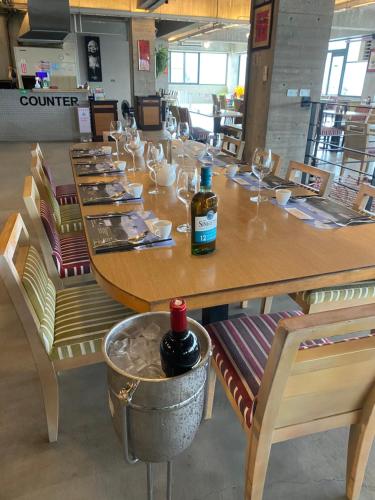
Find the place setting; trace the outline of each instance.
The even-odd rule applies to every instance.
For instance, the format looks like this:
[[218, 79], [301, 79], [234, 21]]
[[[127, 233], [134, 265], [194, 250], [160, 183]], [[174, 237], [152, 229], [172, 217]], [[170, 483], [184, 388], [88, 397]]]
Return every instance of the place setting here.
[[88, 232], [92, 247], [96, 253], [102, 253], [122, 251], [127, 251], [157, 247], [164, 247], [173, 246], [175, 243], [171, 236], [172, 226], [172, 222], [168, 220], [159, 220], [152, 211], [133, 211], [109, 213], [89, 216], [91, 215], [86, 216]]
[[142, 196], [143, 186], [141, 183], [134, 183], [122, 184], [124, 183], [113, 181], [115, 182], [103, 182], [83, 183], [78, 185], [83, 206], [84, 205], [109, 204], [127, 203], [142, 202], [143, 200]]
[[293, 198], [292, 191], [286, 189], [276, 190], [276, 199], [270, 202], [284, 208], [288, 213], [301, 220], [305, 223], [313, 227], [321, 229], [335, 229], [356, 226], [364, 224], [370, 224], [375, 222], [375, 218], [369, 214], [357, 212], [335, 201], [319, 196]]
[[86, 161], [81, 163], [76, 163], [75, 167], [77, 176], [82, 177], [82, 176], [103, 175], [123, 175], [127, 166], [126, 161], [117, 161], [111, 162], [107, 161], [93, 162], [88, 162]]
[[82, 148], [75, 148], [71, 149], [72, 158], [75, 159], [95, 157], [100, 157], [111, 156], [112, 154], [112, 147], [110, 146], [103, 146], [99, 148], [84, 149]]

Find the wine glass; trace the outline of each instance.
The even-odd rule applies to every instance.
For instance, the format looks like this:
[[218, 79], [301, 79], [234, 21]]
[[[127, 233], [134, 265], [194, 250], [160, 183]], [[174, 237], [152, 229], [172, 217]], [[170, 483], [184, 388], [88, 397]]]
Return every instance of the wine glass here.
[[129, 114], [125, 114], [124, 117], [124, 127], [126, 131], [129, 128], [131, 128], [131, 122], [132, 124], [131, 118]]
[[187, 220], [186, 224], [179, 225], [176, 230], [183, 233], [187, 233], [191, 232], [190, 217], [190, 207], [191, 201], [194, 195], [198, 189], [198, 172], [197, 168], [193, 167], [181, 167], [178, 173], [176, 189], [177, 198], [184, 204], [186, 208]]
[[129, 129], [128, 129], [125, 135], [125, 139], [124, 148], [125, 151], [131, 154], [133, 162], [133, 168], [128, 170], [135, 172], [137, 169], [135, 163], [135, 152], [140, 146], [140, 140], [139, 136], [138, 131], [139, 130], [131, 128]]
[[182, 142], [186, 142], [189, 138], [190, 134], [189, 126], [188, 122], [181, 122], [178, 124], [177, 133], [178, 137]]
[[115, 121], [111, 121], [110, 126], [110, 136], [115, 140], [116, 144], [117, 157], [119, 160], [119, 148], [118, 143], [121, 138], [123, 135], [124, 131], [122, 122], [119, 120]]
[[149, 190], [148, 193], [154, 195], [160, 193], [157, 182], [157, 178], [158, 156], [158, 150], [151, 141], [147, 145], [146, 164], [151, 173], [151, 178], [154, 182], [155, 186], [154, 189]]
[[272, 154], [271, 149], [258, 147], [254, 150], [252, 161], [252, 171], [258, 179], [258, 195], [249, 199], [258, 204], [261, 202], [269, 200], [267, 197], [261, 196], [260, 192], [261, 190], [261, 183], [264, 177], [270, 173], [272, 169]]
[[167, 120], [166, 127], [168, 131], [171, 134], [172, 138], [177, 129], [177, 122], [176, 118], [172, 115], [169, 115]]
[[205, 155], [208, 155], [212, 160], [214, 157], [214, 155], [218, 154], [221, 150], [222, 144], [223, 134], [217, 133], [209, 133], [207, 137], [206, 144]]

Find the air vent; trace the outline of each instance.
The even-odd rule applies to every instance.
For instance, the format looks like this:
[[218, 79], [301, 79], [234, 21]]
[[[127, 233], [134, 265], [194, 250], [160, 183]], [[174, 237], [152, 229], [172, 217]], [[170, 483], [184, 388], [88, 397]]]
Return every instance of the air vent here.
[[138, 3], [138, 8], [144, 9], [147, 10], [154, 10], [156, 9], [167, 2], [167, 0], [139, 0]]
[[202, 46], [202, 42], [196, 41], [188, 41], [186, 42], [180, 42], [179, 46], [180, 45], [186, 47], [200, 47]]
[[360, 53], [359, 57], [359, 61], [368, 61], [369, 59], [372, 48], [372, 41], [371, 39], [367, 39], [362, 41]]

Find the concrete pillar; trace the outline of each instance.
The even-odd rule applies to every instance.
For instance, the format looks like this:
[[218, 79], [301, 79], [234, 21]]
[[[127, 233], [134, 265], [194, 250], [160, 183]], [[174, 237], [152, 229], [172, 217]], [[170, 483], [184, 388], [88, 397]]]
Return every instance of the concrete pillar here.
[[[248, 67], [248, 80], [245, 105], [244, 136], [246, 141], [245, 158], [249, 161], [255, 147], [265, 145], [282, 156], [284, 171], [291, 159], [303, 162], [310, 114], [310, 108], [301, 108], [301, 97], [287, 97], [287, 89], [310, 89], [312, 101], [319, 100], [334, 8], [334, 0], [274, 0], [271, 44], [269, 49], [252, 50], [252, 36], [250, 36], [250, 53]], [[254, 0], [253, 9], [259, 4], [263, 4], [263, 0]]]
[[[155, 42], [156, 38], [155, 31], [155, 20], [146, 18], [132, 18], [130, 21], [130, 33], [129, 40], [132, 64], [131, 92], [134, 105], [134, 96], [140, 96], [155, 95], [156, 89], [155, 64]], [[138, 40], [148, 40], [150, 43], [150, 56], [151, 58], [150, 71], [139, 71], [138, 60]]]

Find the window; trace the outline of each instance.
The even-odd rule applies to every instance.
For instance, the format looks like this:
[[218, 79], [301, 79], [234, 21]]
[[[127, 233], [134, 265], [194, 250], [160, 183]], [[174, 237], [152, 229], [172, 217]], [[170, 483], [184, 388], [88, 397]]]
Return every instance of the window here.
[[213, 84], [224, 85], [226, 84], [227, 62], [227, 54], [211, 53], [200, 53], [200, 71], [199, 84]]
[[351, 96], [358, 97], [362, 95], [363, 86], [367, 68], [367, 61], [360, 61], [362, 39], [348, 41], [347, 40], [330, 42], [326, 62], [322, 88], [322, 94], [332, 96]]
[[227, 72], [227, 54], [221, 53], [175, 52], [170, 52], [170, 83], [201, 84], [210, 84], [225, 85]]
[[239, 74], [238, 85], [243, 87], [245, 86], [246, 72], [247, 58], [247, 54], [245, 53], [240, 55]]

